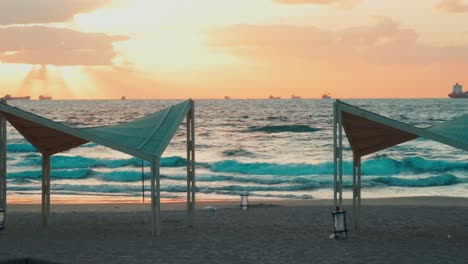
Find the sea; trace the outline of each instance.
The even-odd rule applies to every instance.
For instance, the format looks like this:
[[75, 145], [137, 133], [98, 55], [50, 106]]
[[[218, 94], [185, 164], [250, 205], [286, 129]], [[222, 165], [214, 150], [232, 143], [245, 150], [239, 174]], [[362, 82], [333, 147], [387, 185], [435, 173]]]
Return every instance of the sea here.
[[[241, 192], [248, 192], [251, 199], [329, 199], [333, 197], [333, 155], [332, 108], [334, 99], [282, 99], [278, 100], [196, 100], [196, 190], [198, 199], [238, 199]], [[419, 138], [364, 157], [362, 163], [362, 198], [422, 196], [445, 196], [468, 197], [468, 152], [423, 138]], [[93, 143], [88, 143], [74, 149], [54, 155], [51, 160], [51, 196], [72, 197], [101, 196], [134, 199], [150, 193], [150, 168], [148, 163], [136, 158]], [[181, 100], [35, 100], [31, 101], [8, 101], [14, 106], [74, 127], [88, 127], [118, 124], [131, 121], [179, 102]], [[468, 113], [468, 100], [458, 99], [358, 99], [342, 101], [421, 128], [429, 127]], [[9, 124], [8, 129], [7, 159], [8, 167], [7, 189], [9, 197], [41, 197], [41, 155]], [[183, 124], [161, 158], [161, 198], [186, 199], [186, 145], [185, 124]], [[352, 152], [345, 138], [344, 143], [344, 197], [351, 197], [352, 177]]]

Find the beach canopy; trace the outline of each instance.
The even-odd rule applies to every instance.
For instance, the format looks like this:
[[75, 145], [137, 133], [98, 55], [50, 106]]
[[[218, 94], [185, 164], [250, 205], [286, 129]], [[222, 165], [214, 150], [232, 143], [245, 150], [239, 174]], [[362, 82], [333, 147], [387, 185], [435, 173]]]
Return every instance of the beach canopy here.
[[353, 106], [337, 100], [334, 104], [334, 198], [335, 206], [342, 206], [342, 176], [343, 172], [342, 145], [342, 129], [344, 129], [353, 153], [353, 199], [354, 223], [357, 228], [361, 198], [361, 157], [420, 137], [433, 140], [453, 147], [468, 151], [468, 115], [464, 115], [449, 121], [427, 128], [420, 128]]
[[[0, 152], [3, 158], [0, 164], [1, 181], [6, 185], [6, 120], [34, 146], [41, 152], [47, 164], [43, 164], [43, 188], [47, 189], [43, 195], [43, 206], [47, 207], [47, 199], [49, 199], [50, 177], [50, 156], [60, 152], [68, 150], [88, 142], [93, 142], [128, 154], [152, 162], [153, 174], [156, 182], [152, 182], [152, 190], [157, 188], [158, 195], [155, 207], [159, 207], [159, 159], [182, 123], [187, 117], [187, 142], [188, 174], [190, 185], [188, 192], [194, 192], [194, 109], [194, 104], [192, 100], [188, 100], [127, 123], [107, 126], [79, 128], [69, 126], [34, 114], [9, 105], [4, 102], [0, 103], [1, 131], [1, 138], [2, 148]], [[188, 196], [194, 204], [194, 194]], [[195, 205], [190, 204], [190, 215]], [[5, 196], [6, 202], [6, 191], [1, 196]], [[0, 204], [4, 209], [6, 205]]]
[[13, 126], [33, 145], [38, 149], [41, 153], [51, 155], [76, 147], [90, 141], [149, 161], [161, 155], [165, 149], [190, 110], [192, 103], [188, 100], [178, 104], [127, 123], [116, 125], [98, 127], [82, 128], [76, 128], [45, 118], [6, 104], [0, 104], [0, 113], [4, 115], [8, 122]]

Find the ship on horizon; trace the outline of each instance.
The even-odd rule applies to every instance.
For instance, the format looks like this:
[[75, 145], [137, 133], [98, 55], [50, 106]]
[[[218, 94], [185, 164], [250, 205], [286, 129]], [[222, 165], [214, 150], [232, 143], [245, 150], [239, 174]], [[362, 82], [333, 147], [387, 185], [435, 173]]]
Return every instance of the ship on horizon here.
[[10, 95], [11, 94], [7, 94], [2, 98], [5, 100], [30, 100], [30, 96], [15, 97]]
[[52, 97], [50, 96], [45, 95], [41, 95], [37, 98], [40, 100], [52, 100]]
[[453, 90], [452, 93], [448, 95], [451, 98], [467, 98], [468, 100], [468, 92], [463, 92], [463, 86], [458, 83], [457, 83], [453, 86]]
[[281, 97], [275, 97], [271, 95], [270, 94], [269, 99], [281, 99]]
[[293, 94], [291, 97], [291, 99], [302, 99], [301, 96], [297, 96]]
[[331, 99], [331, 97], [330, 93], [326, 93], [328, 94], [324, 94], [322, 95], [322, 99]]

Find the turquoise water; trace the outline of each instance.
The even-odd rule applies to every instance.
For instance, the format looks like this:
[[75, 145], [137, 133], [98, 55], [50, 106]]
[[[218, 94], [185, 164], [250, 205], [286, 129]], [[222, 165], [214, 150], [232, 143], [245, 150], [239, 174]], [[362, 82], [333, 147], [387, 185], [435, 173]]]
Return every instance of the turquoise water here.
[[[332, 151], [332, 100], [196, 100], [197, 191], [200, 198], [236, 198], [240, 192], [248, 190], [253, 197], [308, 199], [332, 197], [333, 174]], [[386, 197], [424, 195], [468, 196], [468, 153], [439, 143], [424, 139], [417, 139], [365, 157], [362, 164], [363, 197]], [[79, 147], [52, 157], [52, 195], [88, 195], [141, 196], [141, 160], [89, 142]], [[126, 122], [178, 102], [174, 101], [125, 101], [11, 101], [13, 105], [70, 125], [80, 127], [106, 125]], [[419, 127], [428, 127], [468, 113], [468, 100], [432, 99], [412, 100], [344, 100], [349, 103]], [[16, 131], [9, 126], [8, 135], [8, 192], [12, 195], [36, 195], [40, 193], [41, 169], [41, 155]], [[170, 198], [185, 197], [186, 184], [185, 167], [185, 131], [183, 125], [161, 159], [161, 180], [162, 196]], [[344, 179], [345, 197], [350, 196], [351, 182], [351, 151], [345, 140], [344, 163]], [[149, 191], [149, 164], [144, 161], [145, 171], [144, 177], [147, 191]]]

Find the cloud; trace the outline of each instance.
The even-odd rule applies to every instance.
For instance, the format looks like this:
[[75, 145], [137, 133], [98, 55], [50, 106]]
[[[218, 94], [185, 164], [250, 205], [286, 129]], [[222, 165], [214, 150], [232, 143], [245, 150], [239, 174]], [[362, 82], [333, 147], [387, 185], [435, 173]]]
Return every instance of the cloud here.
[[269, 25], [238, 25], [214, 30], [209, 32], [209, 44], [225, 52], [232, 53], [240, 56], [262, 61], [269, 61], [273, 60], [280, 61], [290, 60], [299, 61], [327, 61], [342, 62], [357, 61], [384, 64], [406, 64], [411, 65], [425, 63], [437, 63], [441, 62], [460, 63], [468, 63], [468, 45], [438, 47], [427, 44], [418, 43], [418, 35], [414, 30], [402, 28], [390, 18], [380, 17], [375, 25], [371, 26], [353, 27], [336, 31], [326, 30], [311, 26]]
[[464, 0], [441, 0], [437, 5], [436, 7], [441, 10], [445, 12], [452, 13], [463, 13], [468, 12], [468, 3], [463, 1]]
[[24, 24], [43, 23], [63, 22], [73, 18], [73, 16], [79, 13], [84, 13], [92, 11], [109, 3], [111, 0], [0, 0], [0, 25]]
[[55, 28], [43, 26], [18, 26], [12, 27], [0, 28], [0, 61], [4, 63], [12, 63], [54, 65], [61, 66], [86, 65], [90, 66], [101, 65], [110, 65], [116, 53], [113, 49], [112, 43], [118, 41], [123, 41], [129, 38], [122, 36], [111, 36], [106, 34], [96, 33], [84, 33], [64, 28]]
[[274, 3], [283, 4], [295, 5], [302, 4], [308, 4], [325, 5], [338, 4], [341, 8], [348, 9], [349, 9], [353, 7], [362, 0], [273, 0]]

